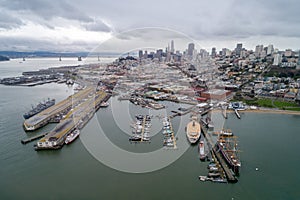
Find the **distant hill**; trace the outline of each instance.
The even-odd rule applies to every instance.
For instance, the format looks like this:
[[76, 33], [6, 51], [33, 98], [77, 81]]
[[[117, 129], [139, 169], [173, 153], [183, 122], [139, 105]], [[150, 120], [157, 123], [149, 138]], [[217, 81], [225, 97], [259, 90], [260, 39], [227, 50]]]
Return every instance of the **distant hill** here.
[[6, 61], [10, 60], [9, 57], [0, 55], [0, 61]]
[[[33, 57], [74, 57], [86, 57], [90, 55], [90, 53], [88, 52], [58, 52], [40, 51], [27, 52], [9, 51], [0, 51], [0, 55], [2, 55], [9, 58], [14, 58]], [[101, 53], [93, 53], [93, 56], [98, 56], [96, 55], [103, 56], [112, 56], [119, 55], [119, 53], [116, 53], [105, 52]]]

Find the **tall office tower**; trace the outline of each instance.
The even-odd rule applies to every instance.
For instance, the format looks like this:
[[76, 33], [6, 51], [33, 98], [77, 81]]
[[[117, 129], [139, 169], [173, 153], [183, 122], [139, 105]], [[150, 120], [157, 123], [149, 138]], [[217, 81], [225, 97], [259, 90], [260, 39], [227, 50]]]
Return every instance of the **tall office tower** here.
[[270, 44], [269, 46], [268, 44], [267, 51], [267, 55], [271, 55], [274, 51], [274, 48], [272, 44]]
[[142, 58], [143, 56], [143, 51], [141, 50], [139, 50], [139, 58]]
[[187, 49], [188, 53], [187, 51], [188, 56], [193, 56], [194, 48], [194, 43], [189, 43], [188, 46], [188, 51]]
[[263, 45], [257, 45], [255, 49], [255, 56], [257, 57], [261, 56], [260, 55], [263, 50]]
[[171, 53], [174, 53], [175, 51], [174, 46], [174, 42], [175, 41], [171, 40]]
[[216, 57], [216, 48], [214, 47], [212, 48], [211, 57], [214, 57], [212, 58]]
[[240, 56], [242, 49], [242, 43], [238, 43], [235, 50], [236, 54], [236, 55]]
[[146, 50], [143, 56], [146, 60], [148, 57], [148, 52]]
[[163, 50], [162, 49], [158, 49], [156, 52], [156, 58], [160, 59], [158, 60], [161, 61], [162, 59]]

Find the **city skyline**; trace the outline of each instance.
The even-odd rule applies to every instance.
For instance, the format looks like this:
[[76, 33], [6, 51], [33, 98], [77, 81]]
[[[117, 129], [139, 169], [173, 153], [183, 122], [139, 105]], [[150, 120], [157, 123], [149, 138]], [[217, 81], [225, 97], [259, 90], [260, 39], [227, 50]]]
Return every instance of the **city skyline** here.
[[[0, 3], [1, 7], [0, 22], [0, 41], [3, 45], [1, 50], [17, 50], [21, 51], [38, 50], [67, 51], [90, 51], [95, 48], [102, 42], [121, 35], [125, 31], [146, 27], [160, 27], [181, 32], [199, 43], [203, 49], [210, 50], [213, 46], [217, 49], [228, 48], [234, 50], [236, 43], [243, 43], [244, 48], [253, 49], [258, 44], [268, 45], [272, 44], [281, 50], [289, 49], [298, 50], [300, 41], [299, 20], [298, 6], [300, 2], [292, 0], [288, 1], [254, 1], [248, 2], [224, 1], [215, 1], [212, 7], [211, 2], [202, 1], [198, 2], [190, 1], [182, 3], [160, 2], [152, 1], [150, 5], [140, 1], [124, 2], [113, 3], [90, 0], [85, 3], [76, 0], [72, 2], [65, 0], [59, 2], [30, 0], [25, 2], [21, 1], [10, 1], [2, 0]], [[156, 46], [164, 45], [165, 39], [173, 40], [169, 35], [162, 35]], [[144, 37], [135, 36], [134, 41], [143, 45]], [[129, 38], [122, 38], [123, 41]]]

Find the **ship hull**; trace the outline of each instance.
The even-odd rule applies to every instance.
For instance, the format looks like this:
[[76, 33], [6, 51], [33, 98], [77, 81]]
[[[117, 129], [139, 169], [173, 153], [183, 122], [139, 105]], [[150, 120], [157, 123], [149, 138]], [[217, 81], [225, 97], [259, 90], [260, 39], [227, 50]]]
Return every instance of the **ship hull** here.
[[218, 142], [217, 145], [218, 151], [220, 151], [222, 155], [222, 156], [225, 160], [228, 165], [235, 174], [238, 175], [239, 173], [240, 166], [239, 165], [234, 163], [228, 154]]

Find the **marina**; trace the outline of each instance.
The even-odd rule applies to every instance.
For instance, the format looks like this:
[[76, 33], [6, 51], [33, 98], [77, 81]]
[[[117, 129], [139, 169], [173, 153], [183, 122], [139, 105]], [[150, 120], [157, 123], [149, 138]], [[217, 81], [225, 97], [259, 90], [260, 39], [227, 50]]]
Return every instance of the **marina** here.
[[164, 137], [163, 138], [163, 145], [165, 148], [172, 149], [177, 149], [176, 139], [174, 133], [173, 126], [172, 128], [171, 118], [169, 117], [164, 117], [163, 120], [163, 129], [162, 133]]
[[151, 123], [151, 119], [149, 115], [138, 115], [134, 117], [136, 118], [136, 120], [132, 125], [132, 134], [133, 134], [129, 139], [130, 142], [150, 142], [150, 133]]

